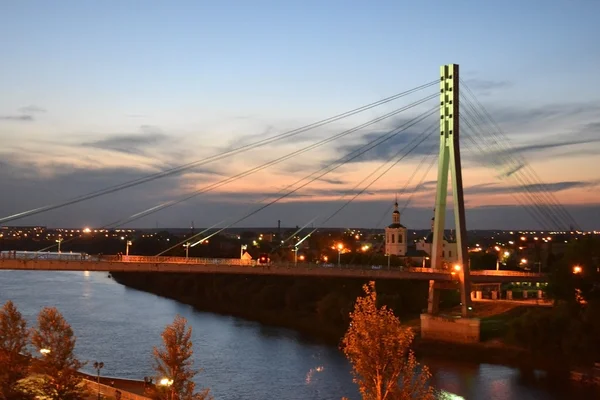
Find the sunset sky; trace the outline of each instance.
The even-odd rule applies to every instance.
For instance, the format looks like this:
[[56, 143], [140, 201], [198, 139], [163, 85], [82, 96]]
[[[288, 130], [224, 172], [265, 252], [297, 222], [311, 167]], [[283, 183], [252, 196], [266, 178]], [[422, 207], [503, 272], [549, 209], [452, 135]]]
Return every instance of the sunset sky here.
[[[0, 3], [0, 92], [0, 217], [61, 201], [248, 144], [349, 110], [438, 79], [440, 64], [460, 63], [462, 77], [510, 139], [511, 146], [518, 150], [583, 229], [600, 229], [599, 195], [600, 101], [598, 86], [600, 2], [579, 0], [417, 2], [413, 1], [280, 1], [34, 1], [24, 0]], [[76, 227], [108, 225], [339, 133], [439, 91], [435, 85], [409, 96], [284, 141], [261, 147], [173, 176], [58, 210], [5, 223], [9, 225], [35, 224]], [[265, 197], [276, 198], [280, 190], [438, 104], [436, 98], [420, 106], [220, 188], [131, 223], [135, 227], [167, 227], [206, 226], [243, 217]], [[438, 119], [436, 113], [427, 120], [237, 225], [250, 226], [303, 225], [316, 216], [315, 227], [373, 179], [357, 184]], [[465, 196], [469, 229], [541, 229], [511, 195], [522, 193], [518, 180], [499, 180], [502, 171], [482, 167], [480, 153], [467, 148], [463, 137]], [[398, 194], [430, 149], [438, 150], [435, 134], [325, 225], [374, 228], [380, 220]], [[427, 158], [405, 193], [399, 193], [400, 207], [415, 192], [401, 222], [413, 229], [429, 227], [435, 195], [436, 166], [425, 176], [423, 185], [415, 189], [431, 159]], [[463, 135], [470, 132], [463, 122]]]

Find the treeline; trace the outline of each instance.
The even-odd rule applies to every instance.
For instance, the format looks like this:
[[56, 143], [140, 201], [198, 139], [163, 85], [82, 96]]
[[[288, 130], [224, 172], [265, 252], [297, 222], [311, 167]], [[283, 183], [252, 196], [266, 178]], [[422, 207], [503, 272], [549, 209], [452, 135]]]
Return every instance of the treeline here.
[[[200, 310], [238, 316], [268, 324], [286, 327], [305, 332], [333, 343], [337, 343], [349, 325], [349, 314], [367, 279], [337, 278], [212, 274], [133, 273], [113, 272], [113, 278], [118, 282], [130, 287], [149, 292], [191, 305]], [[379, 302], [393, 310], [402, 320], [418, 316], [427, 307], [428, 281], [390, 280], [382, 280], [377, 282]], [[458, 294], [447, 292], [443, 300], [445, 305], [452, 306], [458, 303]]]
[[554, 301], [554, 307], [547, 309], [533, 309], [511, 323], [508, 332], [508, 340], [529, 350], [533, 358], [539, 360], [569, 368], [576, 366], [592, 367], [594, 363], [600, 362], [600, 239], [590, 236], [584, 236], [570, 244], [564, 257], [557, 261], [551, 275], [547, 293]]
[[[36, 327], [28, 328], [25, 319], [12, 302], [8, 300], [0, 310], [0, 400], [81, 400], [88, 399], [91, 395], [79, 371], [86, 363], [79, 360], [74, 354], [76, 338], [72, 329], [59, 311], [53, 307], [45, 307], [39, 313]], [[194, 363], [190, 329], [185, 318], [177, 315], [172, 324], [166, 326], [162, 334], [163, 347], [153, 349], [153, 364], [157, 380], [157, 385], [145, 385], [146, 395], [155, 400], [212, 400], [208, 388], [197, 392], [193, 378], [199, 371], [193, 367]], [[103, 363], [95, 362], [93, 365], [99, 376]], [[121, 398], [117, 390], [117, 400]]]

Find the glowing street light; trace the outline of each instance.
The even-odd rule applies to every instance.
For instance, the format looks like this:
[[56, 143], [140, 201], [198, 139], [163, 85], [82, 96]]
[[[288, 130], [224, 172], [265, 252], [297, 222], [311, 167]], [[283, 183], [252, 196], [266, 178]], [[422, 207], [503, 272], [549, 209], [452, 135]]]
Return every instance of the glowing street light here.
[[173, 380], [168, 378], [163, 378], [159, 381], [159, 385], [162, 386], [164, 386], [168, 388], [171, 388], [171, 399], [173, 399], [174, 395], [172, 386], [173, 384]]
[[185, 258], [187, 259], [189, 256], [189, 247], [191, 246], [190, 242], [186, 242], [183, 246], [185, 249]]
[[577, 265], [573, 267], [573, 273], [575, 274], [579, 274], [583, 271], [582, 270], [581, 266]]
[[344, 248], [343, 244], [342, 243], [338, 243], [337, 245], [338, 253], [338, 267], [341, 267], [341, 253]]
[[39, 350], [41, 354], [46, 355], [50, 353], [51, 351], [52, 350], [45, 348], [43, 348]]
[[130, 255], [129, 254], [129, 248], [132, 244], [132, 241], [128, 240], [126, 242], [126, 256]]
[[64, 239], [61, 237], [59, 237], [59, 238], [55, 240], [58, 244], [58, 253], [61, 253], [61, 244]]
[[524, 258], [522, 259], [521, 260], [521, 264], [527, 264], [528, 262], [528, 260]]
[[162, 378], [159, 382], [160, 385], [163, 386], [172, 386], [174, 380], [166, 378]]

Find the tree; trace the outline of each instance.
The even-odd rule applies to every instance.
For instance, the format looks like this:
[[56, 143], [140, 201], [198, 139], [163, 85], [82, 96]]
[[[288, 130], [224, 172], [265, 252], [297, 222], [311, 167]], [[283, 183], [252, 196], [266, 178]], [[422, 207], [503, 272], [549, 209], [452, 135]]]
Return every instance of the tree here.
[[171, 325], [167, 325], [161, 336], [162, 336], [164, 348], [162, 349], [154, 348], [153, 352], [154, 360], [154, 368], [157, 374], [157, 386], [152, 389], [150, 395], [157, 400], [208, 400], [213, 398], [209, 395], [209, 389], [205, 389], [199, 393], [195, 393], [195, 384], [192, 379], [200, 371], [193, 369], [193, 349], [191, 339], [192, 329], [187, 324], [187, 320], [178, 314]]
[[37, 396], [52, 400], [76, 400], [83, 399], [87, 394], [78, 371], [84, 364], [77, 359], [74, 354], [76, 339], [70, 326], [55, 307], [44, 307], [38, 315], [38, 327], [32, 331], [31, 337], [32, 345], [41, 354], [39, 360], [33, 363], [33, 372], [39, 375], [30, 385], [31, 390]]
[[12, 400], [23, 399], [25, 396], [17, 386], [18, 382], [27, 376], [30, 362], [30, 355], [27, 350], [28, 338], [29, 334], [27, 328], [26, 323], [21, 314], [11, 301], [7, 301], [0, 310], [0, 400]]
[[384, 306], [378, 309], [375, 282], [371, 281], [368, 285], [362, 286], [366, 296], [357, 298], [354, 310], [350, 315], [351, 323], [342, 341], [342, 350], [352, 365], [354, 378], [354, 382], [358, 384], [363, 400], [392, 400], [411, 399], [430, 400], [434, 399], [433, 389], [427, 384], [431, 374], [426, 366], [420, 367], [413, 353], [410, 349], [414, 336], [410, 328], [404, 328], [392, 311]]

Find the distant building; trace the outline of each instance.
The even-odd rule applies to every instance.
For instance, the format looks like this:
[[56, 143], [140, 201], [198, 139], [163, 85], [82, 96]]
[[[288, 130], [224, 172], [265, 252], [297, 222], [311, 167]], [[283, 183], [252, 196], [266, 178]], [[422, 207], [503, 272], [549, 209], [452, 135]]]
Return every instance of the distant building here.
[[400, 224], [400, 214], [397, 201], [394, 204], [394, 210], [392, 214], [392, 224], [385, 228], [385, 234], [386, 236], [385, 241], [386, 245], [385, 248], [386, 254], [400, 256], [406, 256], [408, 248], [407, 241], [407, 228]]
[[[448, 239], [444, 234], [442, 248], [442, 260], [447, 263], [455, 263], [458, 259], [457, 243], [452, 238]], [[431, 220], [431, 231], [428, 236], [416, 242], [416, 250], [421, 250], [425, 252], [430, 257], [432, 253], [434, 223], [435, 219], [433, 217]]]

